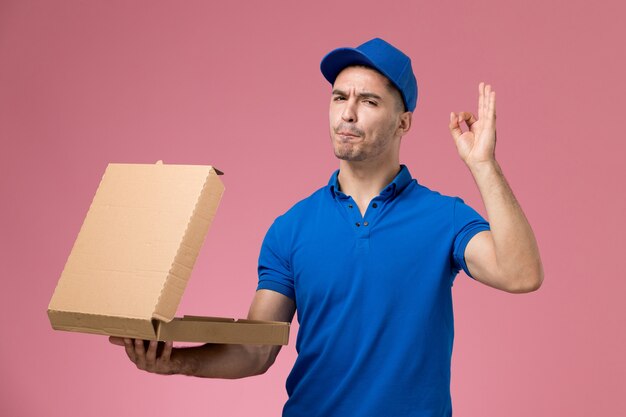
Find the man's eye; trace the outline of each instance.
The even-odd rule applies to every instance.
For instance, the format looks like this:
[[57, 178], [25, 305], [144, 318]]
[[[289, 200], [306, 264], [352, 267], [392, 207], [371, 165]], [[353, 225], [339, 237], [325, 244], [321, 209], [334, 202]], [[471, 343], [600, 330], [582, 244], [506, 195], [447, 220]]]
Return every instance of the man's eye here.
[[335, 96], [334, 99], [334, 101], [340, 101], [345, 100], [345, 97], [339, 96]]
[[370, 100], [365, 100], [366, 103], [370, 105], [377, 106], [377, 102]]

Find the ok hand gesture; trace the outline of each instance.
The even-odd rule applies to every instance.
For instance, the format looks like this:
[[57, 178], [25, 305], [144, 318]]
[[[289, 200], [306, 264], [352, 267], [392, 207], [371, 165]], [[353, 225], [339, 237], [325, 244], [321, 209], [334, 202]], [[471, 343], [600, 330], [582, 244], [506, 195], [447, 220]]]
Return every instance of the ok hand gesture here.
[[[478, 120], [470, 112], [451, 113], [449, 128], [455, 142], [458, 151], [461, 158], [470, 168], [483, 162], [489, 162], [495, 160], [496, 127], [495, 100], [495, 91], [492, 91], [491, 86], [480, 82], [479, 87]], [[469, 130], [463, 132], [461, 125], [464, 121]]]

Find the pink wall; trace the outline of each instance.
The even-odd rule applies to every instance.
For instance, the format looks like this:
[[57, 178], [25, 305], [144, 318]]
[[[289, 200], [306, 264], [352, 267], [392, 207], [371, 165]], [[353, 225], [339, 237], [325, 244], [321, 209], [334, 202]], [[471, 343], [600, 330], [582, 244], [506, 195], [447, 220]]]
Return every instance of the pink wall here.
[[492, 83], [498, 94], [498, 157], [538, 236], [547, 277], [539, 293], [508, 295], [459, 276], [454, 287], [456, 334], [452, 387], [455, 416], [611, 416], [626, 408], [625, 310], [622, 300], [626, 285], [621, 238], [625, 231], [623, 103], [625, 84], [623, 4], [615, 0], [596, 6], [577, 0], [507, 2], [492, 0], [465, 2], [406, 1], [385, 5], [379, 1], [290, 2], [54, 1], [1, 0], [0, 7], [0, 167], [3, 288], [0, 294], [3, 340], [0, 346], [0, 416], [220, 415], [278, 416], [285, 398], [284, 380], [295, 357], [293, 343], [283, 350], [275, 367], [263, 376], [236, 381], [154, 376], [134, 370], [121, 351], [103, 337], [51, 331], [45, 309], [107, 162], [214, 164], [225, 172], [226, 194], [181, 306], [179, 313], [243, 317], [255, 289], [258, 248], [271, 220], [324, 183], [336, 165], [326, 132], [329, 87], [318, 71], [319, 59], [330, 49], [382, 36], [411, 54], [421, 91], [412, 131], [403, 141], [403, 160], [421, 182], [445, 193], [459, 195], [484, 213], [477, 191], [447, 132], [448, 112], [476, 108], [476, 85], [483, 80]]

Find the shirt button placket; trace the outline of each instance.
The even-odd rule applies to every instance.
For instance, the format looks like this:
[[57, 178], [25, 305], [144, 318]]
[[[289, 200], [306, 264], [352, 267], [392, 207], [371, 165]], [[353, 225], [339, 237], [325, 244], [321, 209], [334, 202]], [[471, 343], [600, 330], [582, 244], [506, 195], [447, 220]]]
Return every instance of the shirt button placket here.
[[[378, 212], [373, 210], [378, 208], [378, 203], [376, 202], [372, 202], [369, 209], [366, 211], [366, 215], [368, 219], [371, 219], [373, 217], [375, 218], [378, 214]], [[369, 220], [364, 219], [362, 225], [366, 227], [370, 224]]]

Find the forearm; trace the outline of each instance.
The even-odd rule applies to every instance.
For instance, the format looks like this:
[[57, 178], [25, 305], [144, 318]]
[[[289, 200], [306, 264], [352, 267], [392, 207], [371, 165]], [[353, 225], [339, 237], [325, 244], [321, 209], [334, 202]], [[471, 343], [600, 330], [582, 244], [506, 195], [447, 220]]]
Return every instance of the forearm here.
[[506, 180], [498, 163], [494, 160], [472, 166], [468, 165], [478, 187], [485, 206], [490, 224], [497, 269], [497, 273], [512, 281], [512, 287], [535, 289], [539, 287], [543, 279], [543, 272], [538, 247], [533, 231], [511, 189]]
[[208, 344], [201, 346], [193, 347], [173, 348], [171, 356], [172, 374], [180, 374], [199, 377], [233, 379], [246, 377], [264, 373], [273, 362], [278, 348], [273, 346], [225, 344]]
[[167, 375], [178, 374], [201, 377], [235, 379], [264, 373], [274, 361], [280, 349], [280, 346], [259, 345], [207, 344], [202, 346], [173, 348], [173, 342], [161, 342], [115, 337], [110, 337], [109, 340], [113, 345], [124, 346], [127, 355], [137, 368], [148, 372]]

